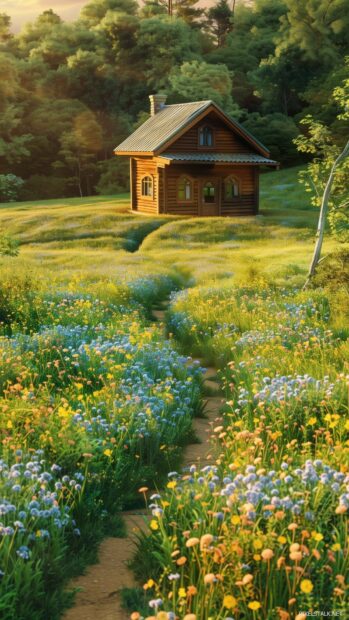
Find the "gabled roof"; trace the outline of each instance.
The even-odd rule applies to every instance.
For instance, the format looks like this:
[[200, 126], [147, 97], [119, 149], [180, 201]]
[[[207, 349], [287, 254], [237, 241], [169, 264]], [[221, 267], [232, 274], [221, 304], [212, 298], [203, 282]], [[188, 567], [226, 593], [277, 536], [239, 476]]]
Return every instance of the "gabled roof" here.
[[177, 135], [195, 122], [195, 120], [205, 116], [211, 111], [215, 111], [229, 127], [244, 139], [256, 150], [264, 156], [269, 156], [269, 152], [267, 148], [255, 138], [235, 120], [225, 114], [224, 111], [211, 100], [204, 101], [166, 105], [164, 105], [162, 109], [153, 116], [152, 116], [139, 127], [114, 150], [116, 154], [142, 153], [143, 154], [159, 154], [170, 144], [175, 140]]
[[203, 153], [199, 152], [191, 153], [172, 153], [164, 152], [158, 156], [160, 160], [164, 159], [170, 161], [192, 163], [223, 163], [246, 164], [268, 165], [275, 166], [279, 164], [274, 160], [270, 159], [257, 154], [251, 153], [238, 154], [238, 153], [230, 154], [232, 153]]

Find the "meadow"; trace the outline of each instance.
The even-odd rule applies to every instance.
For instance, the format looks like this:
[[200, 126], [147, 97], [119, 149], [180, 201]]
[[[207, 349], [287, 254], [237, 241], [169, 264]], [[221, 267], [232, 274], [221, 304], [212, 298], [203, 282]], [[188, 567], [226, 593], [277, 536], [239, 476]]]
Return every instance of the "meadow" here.
[[[1, 529], [1, 616], [4, 620], [57, 619], [66, 603], [64, 588], [68, 576], [81, 570], [103, 535], [122, 532], [119, 511], [140, 502], [138, 488], [160, 489], [147, 500], [152, 515], [148, 531], [140, 536], [136, 562], [140, 585], [131, 617], [163, 620], [306, 619], [306, 611], [347, 611], [348, 556], [347, 510], [349, 506], [348, 325], [348, 290], [337, 281], [331, 288], [325, 277], [308, 291], [301, 291], [313, 247], [317, 213], [297, 183], [297, 168], [263, 174], [261, 186], [261, 212], [256, 218], [204, 219], [141, 216], [129, 214], [127, 197], [6, 204], [0, 208], [0, 225], [21, 242], [19, 257], [1, 259], [0, 307]], [[201, 366], [190, 359], [192, 355], [217, 368], [225, 398], [222, 426], [214, 428], [216, 460], [209, 467], [180, 470], [181, 448], [192, 439], [192, 418], [205, 412]], [[151, 318], [152, 307], [166, 303], [166, 334]], [[324, 255], [339, 250], [335, 240], [326, 238]]]

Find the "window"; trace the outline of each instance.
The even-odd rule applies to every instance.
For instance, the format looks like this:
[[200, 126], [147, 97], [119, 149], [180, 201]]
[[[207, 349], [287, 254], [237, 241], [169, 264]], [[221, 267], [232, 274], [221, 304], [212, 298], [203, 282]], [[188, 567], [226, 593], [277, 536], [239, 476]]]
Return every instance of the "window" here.
[[146, 176], [142, 178], [141, 188], [142, 196], [149, 197], [153, 198], [153, 180], [151, 176]]
[[215, 195], [216, 191], [215, 186], [210, 182], [208, 182], [204, 185], [203, 190], [203, 197], [204, 203], [215, 203]]
[[178, 200], [183, 201], [188, 201], [192, 200], [192, 183], [190, 179], [186, 177], [182, 177], [179, 179], [178, 186]]
[[209, 126], [204, 126], [199, 129], [199, 145], [205, 147], [212, 147], [213, 145], [213, 129]]
[[229, 177], [225, 180], [224, 185], [224, 196], [226, 200], [231, 200], [235, 197], [239, 196], [239, 185], [238, 180], [234, 177]]

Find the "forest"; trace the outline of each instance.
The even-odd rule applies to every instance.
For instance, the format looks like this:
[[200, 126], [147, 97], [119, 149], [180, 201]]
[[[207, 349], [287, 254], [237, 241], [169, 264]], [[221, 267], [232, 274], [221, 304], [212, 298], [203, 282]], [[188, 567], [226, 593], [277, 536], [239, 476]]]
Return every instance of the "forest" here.
[[336, 99], [332, 95], [335, 87], [343, 83], [347, 72], [345, 59], [349, 52], [347, 0], [254, 0], [248, 3], [217, 0], [204, 10], [198, 0], [146, 0], [140, 5], [134, 0], [92, 0], [85, 5], [76, 21], [67, 23], [51, 10], [44, 11], [33, 23], [29, 23], [17, 34], [12, 33], [10, 16], [0, 14], [0, 202], [15, 198], [26, 200], [119, 193], [128, 189], [128, 164], [113, 157], [113, 148], [147, 117], [150, 93], [166, 91], [169, 103], [212, 99], [270, 148], [272, 157], [287, 166], [304, 162], [305, 154], [300, 154], [293, 140], [308, 128], [303, 121], [309, 117], [328, 129], [336, 143], [343, 140]]

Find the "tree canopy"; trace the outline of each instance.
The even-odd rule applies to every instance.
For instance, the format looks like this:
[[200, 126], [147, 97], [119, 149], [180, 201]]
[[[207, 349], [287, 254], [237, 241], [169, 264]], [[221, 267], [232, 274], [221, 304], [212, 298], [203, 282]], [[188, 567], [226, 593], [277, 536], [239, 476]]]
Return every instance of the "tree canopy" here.
[[338, 116], [338, 102], [332, 95], [334, 88], [342, 83], [347, 74], [344, 59], [349, 53], [348, 29], [349, 19], [345, 0], [255, 0], [248, 6], [228, 0], [217, 0], [205, 11], [197, 0], [146, 0], [141, 5], [135, 0], [92, 0], [84, 6], [78, 19], [67, 24], [53, 10], [46, 10], [14, 36], [8, 14], [0, 13], [0, 174], [13, 175], [24, 180], [19, 192], [22, 198], [57, 197], [126, 189], [128, 180], [127, 166], [113, 156], [113, 147], [128, 135], [149, 109], [149, 94], [166, 90], [169, 103], [210, 98], [239, 120], [271, 149], [272, 156], [285, 163], [295, 163], [310, 153], [299, 153], [292, 142], [300, 129], [305, 136], [310, 129], [299, 121], [310, 113], [314, 121], [325, 124], [339, 149], [344, 139]]

